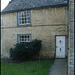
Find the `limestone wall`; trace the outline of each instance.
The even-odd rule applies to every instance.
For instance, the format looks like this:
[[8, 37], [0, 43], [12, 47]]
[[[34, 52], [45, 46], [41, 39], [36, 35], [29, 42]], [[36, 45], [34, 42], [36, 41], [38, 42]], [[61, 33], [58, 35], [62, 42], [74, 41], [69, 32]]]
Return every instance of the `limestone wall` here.
[[[35, 10], [31, 10], [31, 26], [40, 25], [58, 25], [63, 24], [61, 25], [69, 23], [68, 22], [68, 13], [66, 5], [65, 7], [59, 7], [51, 8], [39, 9]], [[13, 12], [15, 13], [11, 13], [3, 14], [2, 17], [3, 20], [1, 21], [3, 22], [2, 27], [17, 27], [17, 12]]]
[[57, 25], [59, 26], [41, 26], [31, 27], [23, 28], [25, 27], [17, 28], [12, 28], [2, 29], [2, 55], [6, 55], [7, 57], [6, 53], [8, 53], [9, 56], [9, 49], [14, 46], [17, 42], [17, 34], [31, 34], [31, 38], [32, 40], [37, 39], [42, 40], [42, 46], [41, 53], [39, 54], [46, 56], [45, 54], [47, 51], [48, 53], [47, 57], [48, 55], [49, 57], [55, 55], [55, 36], [58, 35], [66, 35], [66, 39], [67, 37], [67, 26], [65, 26], [59, 25], [61, 26]]
[[[67, 23], [68, 25], [67, 20], [68, 19], [67, 15], [68, 17], [67, 12], [68, 14], [67, 9], [67, 7], [57, 7], [59, 8], [55, 7], [57, 8], [48, 8], [35, 10], [31, 10], [31, 25], [29, 26], [18, 26], [17, 23], [17, 14], [16, 12], [14, 13], [3, 14], [2, 17], [2, 23], [3, 21], [1, 30], [2, 32], [2, 49], [1, 51], [2, 57], [9, 57], [9, 49], [14, 46], [17, 42], [17, 34], [31, 34], [31, 38], [32, 40], [34, 39], [38, 39], [42, 40], [42, 46], [41, 51], [40, 53], [41, 57], [49, 57], [47, 58], [54, 57], [55, 55], [55, 36], [58, 35], [65, 35], [66, 37], [66, 45], [67, 43]], [[67, 54], [67, 44], [66, 46], [66, 56]], [[46, 53], [46, 52], [48, 52], [47, 56]]]
[[33, 26], [36, 25], [49, 25], [62, 24], [67, 24], [67, 18], [68, 14], [67, 16], [68, 11], [67, 13], [67, 7], [58, 7], [54, 8], [49, 8], [37, 10], [33, 10], [31, 11], [31, 15], [32, 19], [31, 17], [31, 23]]
[[2, 27], [16, 27], [17, 25], [17, 12], [13, 13], [11, 13], [3, 14], [2, 17]]

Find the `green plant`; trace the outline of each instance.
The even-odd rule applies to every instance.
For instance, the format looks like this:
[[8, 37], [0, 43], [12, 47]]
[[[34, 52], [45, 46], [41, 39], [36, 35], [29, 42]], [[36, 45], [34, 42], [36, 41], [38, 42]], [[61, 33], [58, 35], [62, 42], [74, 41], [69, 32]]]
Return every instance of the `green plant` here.
[[10, 63], [5, 63], [1, 62], [1, 75], [48, 75], [48, 71], [52, 64], [53, 64], [54, 60], [46, 60], [44, 61], [39, 61], [41, 62], [37, 61], [26, 61], [22, 63], [18, 63], [17, 65], [17, 63], [13, 64], [14, 63], [8, 64]]
[[31, 59], [37, 55], [37, 57], [41, 48], [41, 42], [43, 41], [39, 40], [36, 39], [28, 43], [20, 43], [15, 45], [15, 47], [10, 49], [10, 57], [14, 60], [24, 60]]

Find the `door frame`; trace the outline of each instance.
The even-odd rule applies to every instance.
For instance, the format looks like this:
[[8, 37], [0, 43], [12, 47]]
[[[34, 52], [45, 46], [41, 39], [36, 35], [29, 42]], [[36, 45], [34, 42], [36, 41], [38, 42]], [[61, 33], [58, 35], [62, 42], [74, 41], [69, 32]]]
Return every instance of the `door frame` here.
[[[56, 57], [56, 37], [59, 36], [65, 36], [65, 59], [66, 57], [66, 39], [67, 35], [55, 35], [55, 59]], [[59, 59], [60, 59], [60, 58], [59, 57]]]

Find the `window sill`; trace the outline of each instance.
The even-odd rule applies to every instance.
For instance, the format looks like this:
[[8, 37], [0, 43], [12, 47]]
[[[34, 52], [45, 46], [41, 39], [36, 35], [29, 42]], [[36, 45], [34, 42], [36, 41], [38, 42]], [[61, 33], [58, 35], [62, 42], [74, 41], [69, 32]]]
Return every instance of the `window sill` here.
[[33, 26], [31, 24], [28, 24], [24, 25], [17, 25], [17, 27], [24, 27]]

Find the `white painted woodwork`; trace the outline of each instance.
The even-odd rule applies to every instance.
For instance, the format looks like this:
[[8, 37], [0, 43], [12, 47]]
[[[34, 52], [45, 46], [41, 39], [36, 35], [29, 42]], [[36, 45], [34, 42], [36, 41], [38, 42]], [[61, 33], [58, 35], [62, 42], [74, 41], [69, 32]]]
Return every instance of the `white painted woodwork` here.
[[65, 36], [56, 36], [56, 58], [65, 58]]

